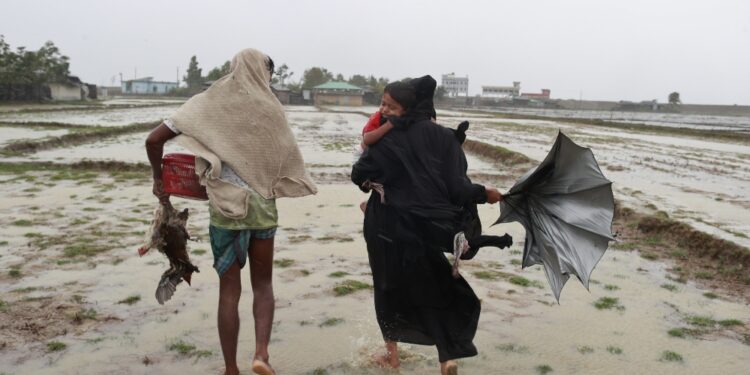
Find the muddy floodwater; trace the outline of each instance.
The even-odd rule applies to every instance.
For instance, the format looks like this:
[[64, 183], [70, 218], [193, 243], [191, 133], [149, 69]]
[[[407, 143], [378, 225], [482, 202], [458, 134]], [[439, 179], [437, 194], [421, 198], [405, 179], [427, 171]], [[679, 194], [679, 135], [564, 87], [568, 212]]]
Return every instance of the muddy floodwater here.
[[[223, 364], [216, 329], [218, 277], [212, 266], [206, 203], [173, 198], [176, 209], [190, 208], [188, 227], [195, 240], [188, 244], [192, 260], [199, 268], [191, 286], [180, 284], [173, 298], [161, 307], [153, 297], [158, 279], [169, 263], [157, 252], [137, 256], [157, 202], [151, 194], [150, 172], [137, 164], [147, 162], [143, 145], [147, 132], [140, 131], [22, 153], [0, 154], [0, 374], [219, 374]], [[499, 216], [496, 205], [479, 207], [486, 234], [512, 234], [515, 243], [509, 250], [483, 249], [474, 260], [461, 263], [461, 271], [483, 303], [475, 343], [480, 355], [458, 361], [461, 374], [744, 374], [750, 367], [750, 309], [746, 283], [735, 294], [708, 278], [677, 279], [674, 259], [644, 256], [643, 243], [624, 239], [612, 245], [595, 269], [589, 291], [571, 278], [557, 304], [540, 267], [519, 268], [525, 230], [518, 224], [489, 225]], [[373, 108], [293, 106], [286, 113], [308, 167], [320, 190], [316, 196], [279, 200], [280, 227], [277, 231], [274, 276], [276, 308], [270, 355], [278, 374], [439, 374], [436, 349], [415, 345], [400, 345], [401, 372], [378, 369], [369, 360], [383, 345], [375, 317], [369, 267], [358, 204], [368, 198], [347, 180], [359, 134]], [[540, 162], [560, 131], [593, 150], [605, 174], [614, 182], [616, 200], [643, 214], [659, 213], [741, 246], [750, 247], [750, 147], [747, 143], [622, 130], [578, 124], [574, 121], [503, 119], [490, 114], [447, 109], [438, 111], [438, 122], [454, 127], [465, 118], [471, 120], [469, 139], [501, 146]], [[142, 108], [83, 109], [0, 114], [0, 147], [22, 140], [40, 141], [67, 134], [66, 128], [24, 127], [18, 123], [45, 122], [113, 127], [165, 119], [177, 106], [169, 101]], [[507, 189], [523, 171], [469, 152], [469, 174], [478, 181]], [[241, 371], [249, 375], [254, 338], [248, 270], [244, 270], [239, 353]], [[122, 162], [117, 169], [69, 168], [82, 160]], [[354, 281], [366, 284], [360, 291], [335, 289]], [[165, 152], [183, 151], [178, 145], [168, 144]]]

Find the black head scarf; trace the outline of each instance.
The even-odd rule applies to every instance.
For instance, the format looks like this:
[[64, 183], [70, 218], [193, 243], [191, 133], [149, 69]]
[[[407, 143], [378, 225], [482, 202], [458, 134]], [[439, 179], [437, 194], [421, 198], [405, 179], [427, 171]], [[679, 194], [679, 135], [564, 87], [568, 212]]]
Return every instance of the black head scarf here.
[[416, 103], [413, 108], [409, 111], [410, 116], [420, 120], [426, 117], [429, 119], [437, 117], [434, 106], [433, 99], [437, 85], [435, 80], [429, 75], [427, 75], [422, 77], [413, 79], [409, 81], [409, 84], [414, 87], [416, 95]]
[[424, 120], [429, 120], [436, 117], [436, 112], [434, 107], [433, 98], [436, 87], [436, 82], [431, 76], [427, 75], [420, 78], [412, 79], [406, 82], [395, 82], [388, 85], [393, 85], [398, 90], [402, 90], [413, 95], [413, 99], [409, 98], [410, 105], [404, 105], [405, 103], [401, 101], [386, 87], [386, 90], [392, 98], [404, 106], [406, 112], [404, 116], [388, 118], [395, 127], [407, 126], [413, 123]]

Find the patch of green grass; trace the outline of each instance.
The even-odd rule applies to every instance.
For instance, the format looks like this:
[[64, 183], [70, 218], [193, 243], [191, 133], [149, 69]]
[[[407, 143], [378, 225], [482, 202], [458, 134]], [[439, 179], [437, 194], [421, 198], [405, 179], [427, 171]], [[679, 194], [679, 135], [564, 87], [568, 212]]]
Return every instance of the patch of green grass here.
[[703, 327], [712, 327], [718, 323], [713, 319], [709, 317], [705, 316], [690, 316], [686, 318], [686, 322], [694, 326]]
[[712, 292], [705, 292], [707, 293], [703, 293], [703, 296], [710, 299], [717, 299], [719, 296], [716, 294]]
[[625, 307], [619, 304], [619, 299], [612, 297], [602, 297], [594, 303], [595, 307], [600, 310], [609, 309], [625, 310]]
[[745, 324], [741, 321], [736, 319], [724, 319], [726, 320], [722, 320], [718, 321], [718, 324], [723, 327], [742, 326]]
[[94, 339], [87, 339], [86, 342], [88, 344], [96, 344], [101, 342], [105, 340], [105, 337], [98, 337]]
[[34, 287], [24, 287], [26, 288], [21, 288], [12, 290], [11, 292], [16, 293], [29, 293], [37, 290], [40, 288]]
[[714, 278], [713, 274], [711, 272], [703, 271], [699, 271], [694, 274], [695, 278], [700, 279], [709, 280]]
[[9, 304], [6, 302], [0, 299], [0, 312], [4, 313], [8, 311], [9, 309]]
[[54, 340], [47, 343], [47, 352], [54, 352], [61, 351], [67, 348], [67, 346], [65, 343], [58, 341], [54, 341]]
[[513, 284], [525, 287], [527, 287], [531, 285], [531, 281], [521, 276], [512, 276], [514, 277], [510, 277], [508, 281]]
[[2, 240], [4, 241], [0, 241], [0, 246], [6, 246], [10, 243], [8, 241]]
[[630, 242], [625, 243], [623, 242], [618, 242], [613, 245], [613, 247], [618, 250], [629, 251], [631, 251], [637, 249], [638, 245], [636, 243]]
[[339, 278], [350, 275], [349, 274], [349, 273], [342, 271], [336, 271], [331, 273], [327, 276], [334, 278]]
[[117, 304], [123, 304], [132, 305], [140, 301], [141, 299], [140, 295], [133, 295], [131, 296], [130, 296], [117, 302]]
[[517, 266], [522, 264], [521, 260], [516, 259], [512, 259], [510, 262], [511, 265], [513, 265]]
[[511, 274], [499, 271], [493, 270], [485, 270], [481, 271], [472, 272], [474, 276], [479, 279], [490, 280], [508, 279], [511, 277], [516, 276]]
[[673, 257], [680, 259], [687, 259], [688, 257], [688, 255], [686, 251], [684, 250], [678, 249], [670, 252], [670, 255]]
[[34, 297], [26, 297], [22, 299], [22, 301], [27, 302], [33, 302], [40, 301], [49, 300], [53, 298], [52, 296], [38, 296]]
[[521, 255], [523, 252], [521, 250], [513, 249], [512, 251], [511, 249], [509, 253], [512, 255]]
[[495, 347], [497, 350], [505, 352], [522, 353], [527, 353], [529, 352], [529, 348], [525, 346], [522, 346], [511, 343], [508, 343], [504, 344], [500, 344]]
[[644, 241], [647, 245], [656, 246], [663, 244], [661, 238], [652, 236], [644, 239]]
[[665, 289], [671, 292], [675, 292], [679, 289], [678, 288], [676, 285], [672, 284], [666, 284], [666, 283], [661, 285], [661, 288]]
[[582, 354], [589, 354], [594, 352], [594, 350], [592, 347], [583, 345], [585, 346], [579, 346], [577, 349], [578, 352]]
[[683, 357], [678, 353], [671, 351], [663, 351], [660, 358], [661, 361], [672, 362], [683, 362]]
[[294, 260], [286, 258], [281, 258], [283, 259], [274, 260], [274, 265], [275, 265], [282, 268], [286, 268], [292, 266], [295, 262]]
[[682, 328], [674, 328], [667, 331], [667, 332], [669, 336], [678, 338], [695, 337], [699, 336], [703, 333], [699, 330], [686, 328], [680, 327]]
[[192, 352], [196, 350], [196, 346], [183, 341], [184, 340], [178, 340], [168, 345], [168, 350], [176, 352], [181, 355], [185, 356], [189, 356]]
[[308, 235], [300, 235], [296, 236], [291, 236], [288, 238], [289, 242], [293, 244], [295, 243], [299, 243], [307, 241], [311, 239], [312, 239], [312, 237]]
[[535, 368], [538, 374], [543, 375], [547, 374], [553, 371], [552, 367], [548, 365], [544, 364], [545, 365], [539, 365]]
[[192, 353], [192, 355], [196, 361], [202, 358], [207, 358], [212, 356], [213, 354], [213, 352], [209, 350], [197, 350]]
[[97, 320], [98, 313], [95, 309], [91, 308], [90, 309], [78, 311], [73, 316], [73, 321], [78, 322], [83, 322], [85, 320]]
[[350, 294], [360, 290], [366, 289], [370, 289], [373, 287], [366, 283], [354, 280], [346, 280], [334, 286], [333, 290], [336, 296], [342, 296]]
[[613, 346], [607, 346], [606, 350], [611, 354], [615, 355], [619, 355], [623, 353], [623, 351], [621, 348]]
[[109, 250], [102, 246], [92, 242], [78, 242], [78, 243], [71, 245], [66, 246], [63, 251], [63, 256], [68, 258], [72, 258], [80, 256], [86, 257], [90, 257], [100, 253]]
[[344, 319], [340, 318], [329, 318], [324, 321], [317, 326], [322, 327], [329, 327], [334, 326], [340, 324], [344, 322]]
[[621, 289], [616, 285], [610, 284], [606, 284], [604, 287], [605, 290], [611, 291], [615, 291]]
[[649, 252], [641, 252], [640, 255], [643, 258], [649, 260], [654, 260], [659, 259], [659, 255], [655, 253]]
[[194, 249], [196, 250], [192, 250], [192, 253], [196, 255], [202, 255], [206, 253], [207, 251], [203, 249]]
[[22, 274], [20, 270], [16, 268], [15, 268], [8, 271], [8, 275], [12, 278], [21, 278], [22, 276]]
[[23, 219], [19, 220], [17, 220], [11, 223], [12, 225], [17, 226], [32, 226], [33, 224], [33, 222], [29, 220]]
[[87, 219], [81, 218], [76, 218], [75, 220], [71, 222], [71, 225], [75, 226], [76, 225], [80, 225], [88, 223], [92, 221]]

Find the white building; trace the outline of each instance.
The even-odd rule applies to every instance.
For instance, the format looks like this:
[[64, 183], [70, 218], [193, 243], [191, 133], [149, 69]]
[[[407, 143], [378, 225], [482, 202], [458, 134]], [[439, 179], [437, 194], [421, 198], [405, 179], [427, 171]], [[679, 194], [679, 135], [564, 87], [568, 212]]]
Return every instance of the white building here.
[[520, 82], [513, 82], [513, 86], [482, 86], [482, 97], [493, 98], [512, 98], [520, 96]]
[[464, 96], [468, 96], [468, 83], [469, 81], [468, 76], [464, 77], [458, 77], [453, 73], [442, 75], [442, 82], [441, 84], [449, 97]]
[[88, 87], [76, 76], [67, 76], [64, 82], [54, 82], [47, 84], [50, 90], [50, 95], [52, 100], [63, 101], [74, 101], [85, 100], [88, 95]]
[[145, 77], [132, 80], [122, 81], [122, 94], [154, 94], [158, 95], [163, 94], [167, 94], [178, 88], [178, 82], [158, 81], [154, 81], [152, 77]]

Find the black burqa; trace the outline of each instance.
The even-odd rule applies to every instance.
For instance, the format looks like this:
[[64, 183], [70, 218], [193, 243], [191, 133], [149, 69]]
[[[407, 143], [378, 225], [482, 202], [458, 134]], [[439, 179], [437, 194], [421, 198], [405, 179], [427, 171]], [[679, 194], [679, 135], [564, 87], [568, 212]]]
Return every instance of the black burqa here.
[[461, 225], [463, 208], [467, 203], [476, 201], [486, 194], [483, 186], [472, 184], [466, 175], [466, 159], [454, 132], [431, 121], [434, 112], [431, 101], [435, 86], [434, 78], [426, 76], [409, 82], [416, 88], [418, 103], [399, 119], [391, 119], [395, 128], [367, 150], [352, 169], [352, 181], [361, 187], [368, 181], [382, 184], [384, 188], [384, 204], [379, 193], [371, 194], [365, 215], [364, 232], [374, 284], [375, 304], [377, 319], [385, 340], [425, 345], [437, 345], [440, 362], [452, 359], [473, 356], [478, 354], [472, 341], [476, 331], [480, 310], [479, 300], [464, 278], [454, 278], [451, 273], [451, 266], [443, 251], [449, 252], [453, 236]]

